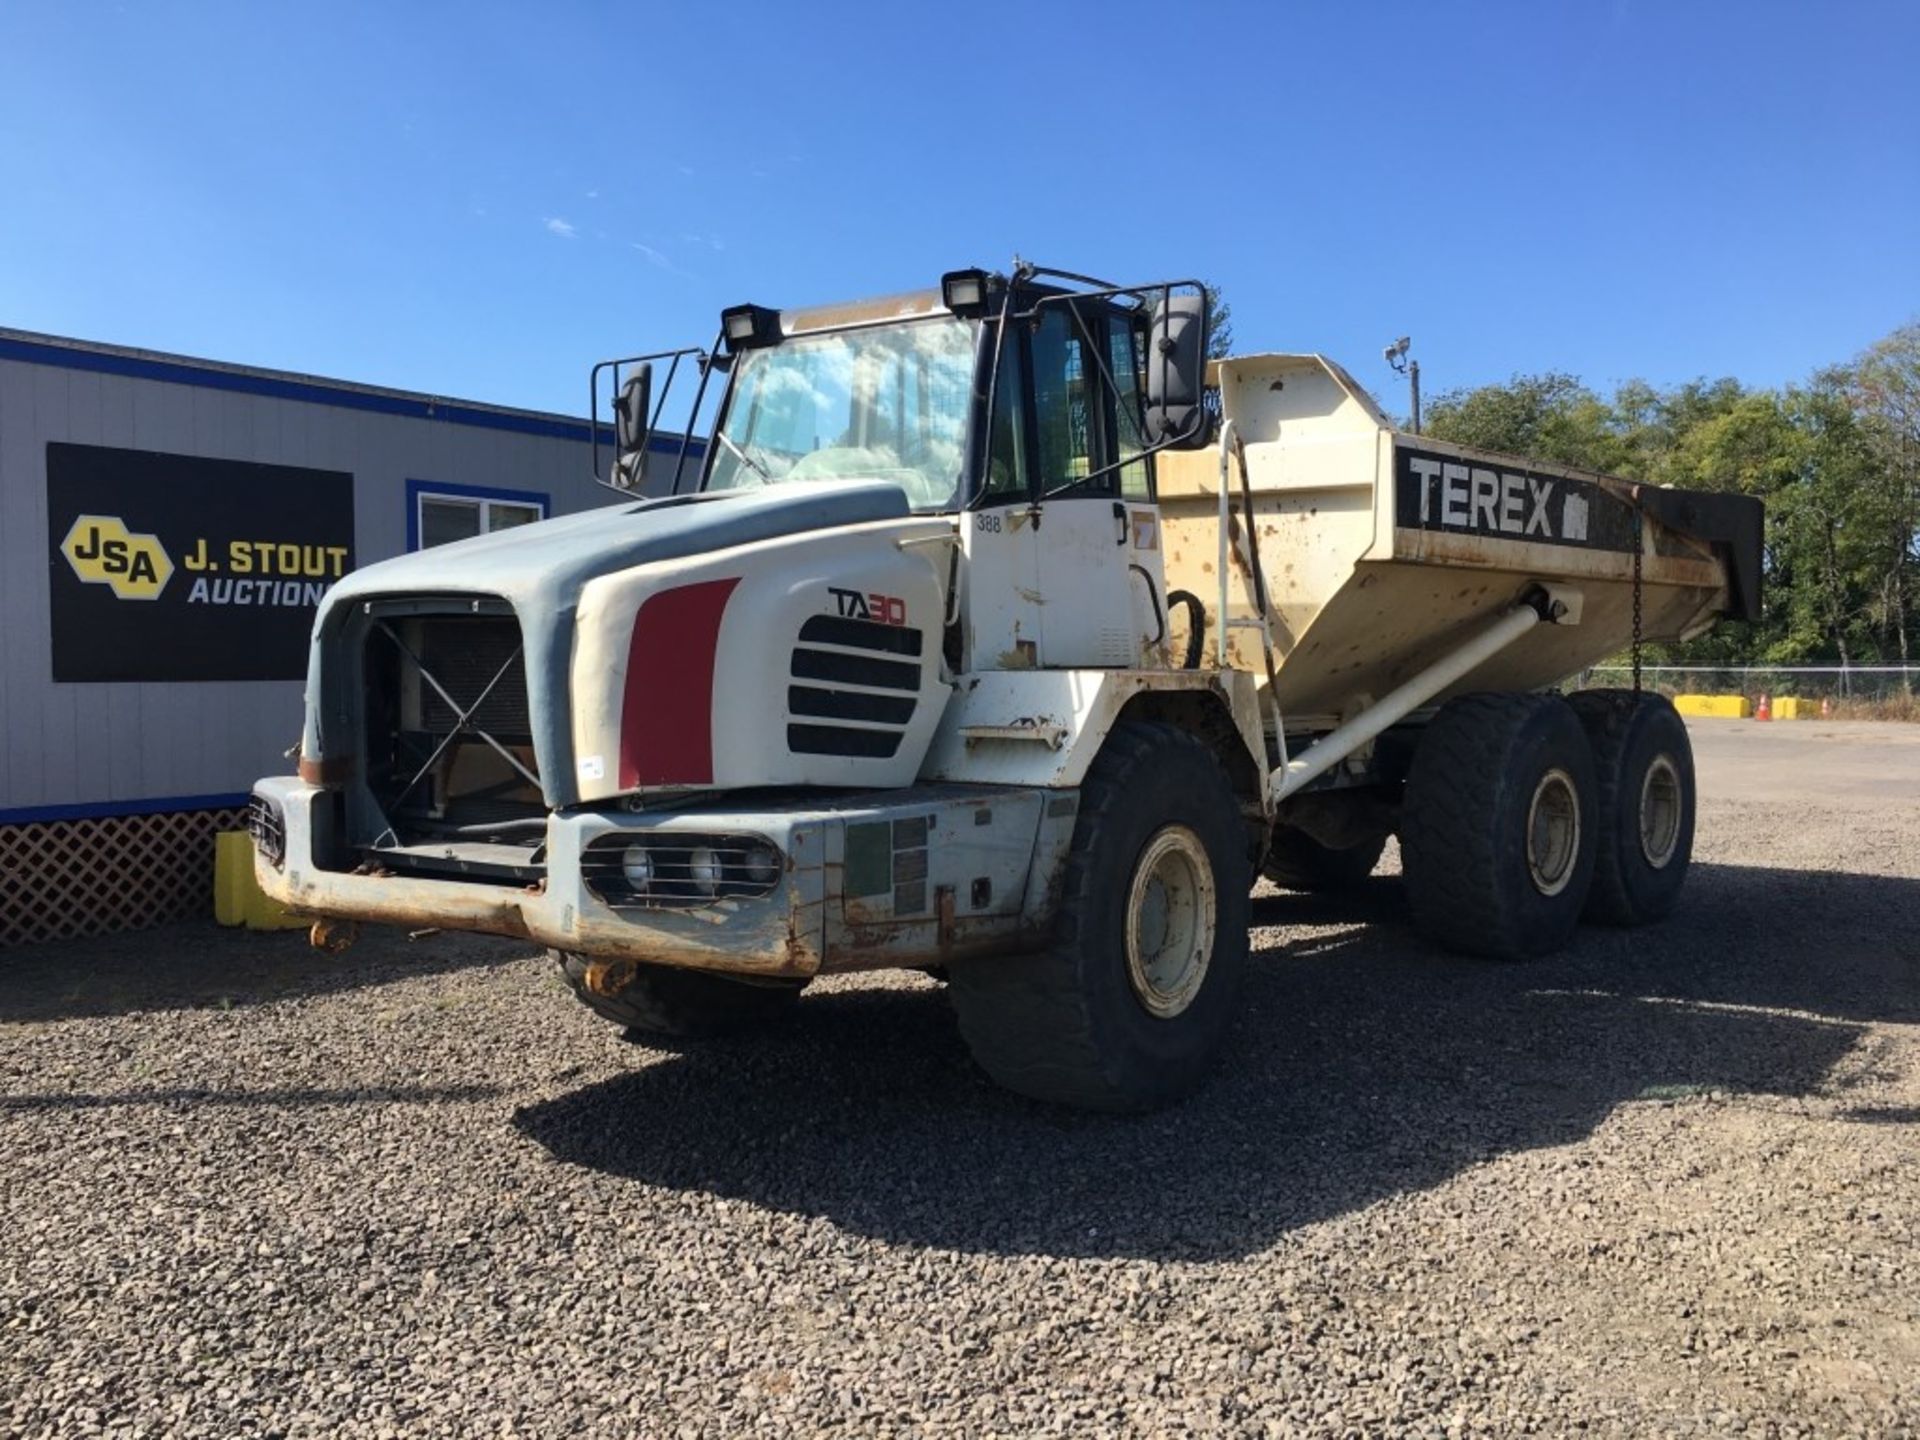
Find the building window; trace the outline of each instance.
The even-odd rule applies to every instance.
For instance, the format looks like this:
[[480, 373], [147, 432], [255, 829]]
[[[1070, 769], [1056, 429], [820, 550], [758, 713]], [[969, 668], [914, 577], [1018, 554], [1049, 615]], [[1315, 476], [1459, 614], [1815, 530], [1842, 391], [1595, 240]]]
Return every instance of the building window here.
[[548, 517], [548, 498], [543, 494], [408, 481], [408, 549], [418, 550], [529, 524]]

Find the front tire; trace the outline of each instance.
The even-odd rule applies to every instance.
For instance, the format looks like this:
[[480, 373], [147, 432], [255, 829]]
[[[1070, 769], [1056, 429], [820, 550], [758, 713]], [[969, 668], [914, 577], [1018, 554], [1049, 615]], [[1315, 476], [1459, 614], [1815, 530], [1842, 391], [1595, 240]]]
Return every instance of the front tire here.
[[1568, 700], [1584, 727], [1595, 754], [1599, 845], [1594, 878], [1585, 913], [1588, 921], [1632, 927], [1663, 918], [1675, 905], [1689, 869], [1696, 814], [1695, 774], [1688, 733], [1670, 701], [1660, 696], [1623, 690], [1595, 690], [1576, 693]]
[[1416, 924], [1427, 937], [1454, 951], [1506, 960], [1531, 959], [1565, 946], [1577, 926], [1592, 884], [1599, 830], [1592, 750], [1574, 710], [1557, 696], [1501, 692], [1459, 697], [1443, 707], [1421, 738], [1408, 774], [1400, 835], [1405, 884]]
[[797, 999], [806, 982], [755, 983], [693, 970], [650, 964], [636, 964], [609, 994], [589, 984], [590, 957], [572, 952], [551, 951], [576, 997], [598, 1015], [624, 1028], [629, 1039], [642, 1040], [653, 1037], [681, 1039], [704, 1038], [755, 1028], [785, 1015]]
[[978, 959], [953, 965], [950, 988], [962, 1033], [977, 1062], [997, 1083], [1038, 1100], [1098, 1110], [1141, 1111], [1170, 1103], [1193, 1091], [1216, 1062], [1234, 1018], [1247, 960], [1250, 916], [1246, 833], [1236, 798], [1218, 762], [1196, 738], [1172, 726], [1127, 722], [1115, 727], [1092, 766], [1079, 795], [1079, 810], [1050, 946], [1041, 953]]

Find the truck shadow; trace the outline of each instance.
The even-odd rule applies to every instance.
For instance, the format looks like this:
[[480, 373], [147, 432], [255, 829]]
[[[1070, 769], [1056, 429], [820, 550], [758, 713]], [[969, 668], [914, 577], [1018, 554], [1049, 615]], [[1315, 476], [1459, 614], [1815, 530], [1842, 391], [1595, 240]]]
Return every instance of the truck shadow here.
[[1623, 1104], [1669, 1104], [1687, 1097], [1845, 1096], [1866, 1021], [1920, 1019], [1920, 880], [1701, 865], [1680, 913], [1656, 931], [1586, 931], [1568, 953], [1521, 968], [1462, 960], [1431, 951], [1409, 929], [1395, 880], [1375, 880], [1356, 906], [1287, 895], [1258, 900], [1256, 922], [1293, 930], [1255, 953], [1241, 1025], [1217, 1080], [1183, 1107], [1141, 1119], [1056, 1112], [995, 1090], [969, 1063], [940, 992], [929, 988], [848, 988], [808, 997], [786, 1029], [672, 1057], [516, 1112], [515, 1125], [560, 1160], [645, 1185], [736, 1198], [894, 1242], [973, 1252], [1203, 1260], [1246, 1255], [1298, 1227], [1441, 1182], [1475, 1164], [1506, 1154], [1581, 1140]]
[[526, 957], [526, 943], [481, 936], [443, 934], [412, 943], [403, 929], [365, 926], [358, 944], [338, 956], [321, 953], [309, 946], [305, 930], [264, 933], [222, 928], [209, 922], [188, 922], [144, 930], [42, 944], [0, 954], [0, 1024], [54, 1021], [143, 1011], [230, 1008], [381, 985], [464, 968], [504, 964]]

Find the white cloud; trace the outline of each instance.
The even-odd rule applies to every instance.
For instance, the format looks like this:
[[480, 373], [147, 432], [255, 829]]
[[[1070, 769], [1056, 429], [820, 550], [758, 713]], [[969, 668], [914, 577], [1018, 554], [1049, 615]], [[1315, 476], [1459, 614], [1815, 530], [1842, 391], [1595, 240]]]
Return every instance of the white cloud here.
[[661, 268], [670, 270], [674, 268], [667, 256], [659, 250], [637, 241], [630, 243], [633, 248], [640, 253], [651, 263]]
[[576, 238], [576, 227], [562, 217], [547, 217], [544, 221], [544, 227], [551, 234], [560, 238], [572, 239]]
[[600, 193], [596, 188], [585, 192], [585, 199], [592, 200], [598, 200]]

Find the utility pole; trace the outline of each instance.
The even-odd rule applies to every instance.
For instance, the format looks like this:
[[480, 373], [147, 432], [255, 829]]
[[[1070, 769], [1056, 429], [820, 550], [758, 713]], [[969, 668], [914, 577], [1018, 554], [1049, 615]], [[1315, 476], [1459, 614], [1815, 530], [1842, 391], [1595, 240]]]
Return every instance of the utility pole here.
[[1411, 391], [1411, 426], [1413, 434], [1421, 434], [1420, 383], [1420, 369], [1418, 361], [1409, 359], [1410, 337], [1402, 336], [1384, 349], [1384, 358], [1393, 370], [1408, 377]]

